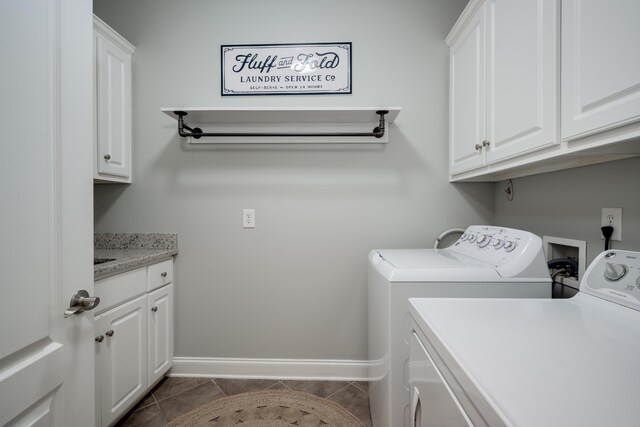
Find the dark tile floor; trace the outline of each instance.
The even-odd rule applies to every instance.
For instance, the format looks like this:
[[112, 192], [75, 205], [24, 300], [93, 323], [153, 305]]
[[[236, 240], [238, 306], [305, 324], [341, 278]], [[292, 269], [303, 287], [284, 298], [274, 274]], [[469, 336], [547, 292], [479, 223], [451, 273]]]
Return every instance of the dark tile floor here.
[[240, 393], [270, 389], [301, 391], [313, 394], [336, 402], [359, 418], [366, 427], [372, 427], [370, 415], [368, 389], [368, 382], [275, 380], [253, 379], [221, 379], [169, 377], [163, 380], [138, 403], [117, 425], [129, 427], [147, 426], [151, 427], [164, 426], [167, 422], [208, 402], [224, 397]]

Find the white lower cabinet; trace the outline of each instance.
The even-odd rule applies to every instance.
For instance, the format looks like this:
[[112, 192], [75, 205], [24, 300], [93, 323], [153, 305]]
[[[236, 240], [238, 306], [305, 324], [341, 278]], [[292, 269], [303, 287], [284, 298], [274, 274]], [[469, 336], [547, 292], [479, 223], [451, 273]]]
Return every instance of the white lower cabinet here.
[[115, 308], [101, 315], [95, 320], [97, 337], [103, 337], [103, 341], [99, 344], [101, 375], [101, 403], [102, 425], [109, 425], [125, 410], [146, 393], [148, 383], [147, 378], [147, 296], [143, 295], [129, 302]]
[[148, 381], [151, 385], [161, 378], [171, 365], [173, 357], [173, 285], [169, 285], [152, 292], [147, 295], [149, 319], [147, 332], [148, 342], [148, 367], [147, 369]]
[[174, 330], [173, 321], [173, 283], [163, 284], [158, 288], [150, 288], [149, 279], [156, 276], [156, 270], [161, 269], [161, 277], [165, 280], [173, 280], [173, 262], [170, 260], [107, 278], [96, 282], [96, 294], [104, 298], [106, 311], [99, 313], [94, 319], [96, 358], [96, 426], [111, 426], [144, 396], [164, 375], [171, 368], [173, 356]]

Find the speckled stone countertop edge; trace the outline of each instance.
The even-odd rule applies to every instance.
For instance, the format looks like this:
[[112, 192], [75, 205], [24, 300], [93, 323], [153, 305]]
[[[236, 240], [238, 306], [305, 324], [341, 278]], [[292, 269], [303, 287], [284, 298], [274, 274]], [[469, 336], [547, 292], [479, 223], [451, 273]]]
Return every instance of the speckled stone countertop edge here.
[[94, 265], [94, 280], [99, 280], [122, 273], [169, 259], [178, 253], [178, 238], [176, 233], [94, 233], [94, 258], [106, 258], [114, 260]]
[[114, 261], [107, 262], [100, 264], [94, 265], [94, 279], [95, 281], [153, 264], [169, 259], [178, 253], [177, 249], [163, 250], [141, 250], [97, 249], [94, 253], [95, 258], [114, 258]]
[[94, 249], [146, 249], [150, 250], [163, 249], [178, 249], [178, 238], [177, 233], [94, 233]]

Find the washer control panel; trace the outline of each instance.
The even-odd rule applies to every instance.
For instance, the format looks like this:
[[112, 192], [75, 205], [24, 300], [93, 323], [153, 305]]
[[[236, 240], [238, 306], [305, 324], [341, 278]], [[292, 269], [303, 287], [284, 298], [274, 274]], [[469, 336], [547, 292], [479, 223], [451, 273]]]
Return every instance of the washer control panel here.
[[[490, 247], [496, 250], [502, 249], [506, 252], [512, 252], [518, 247], [518, 240], [522, 240], [523, 236], [512, 232], [521, 232], [518, 230], [484, 226], [480, 231], [470, 228], [462, 235], [456, 245], [460, 243], [469, 243], [474, 244], [480, 248]], [[511, 236], [509, 236], [506, 230], [512, 231]]]
[[[521, 264], [522, 266], [515, 269], [522, 271], [526, 269], [526, 265], [532, 263], [534, 257], [538, 257], [542, 250], [541, 238], [529, 232], [502, 227], [475, 225], [469, 227], [456, 243], [447, 249], [463, 254], [499, 267], [509, 264]], [[546, 263], [541, 269], [546, 270]]]
[[594, 260], [586, 271], [580, 287], [581, 291], [640, 311], [640, 252], [617, 250], [610, 250], [602, 253]]
[[512, 252], [524, 241], [529, 241], [532, 234], [524, 231], [501, 227], [485, 226], [470, 226], [453, 246], [466, 246], [473, 245], [479, 248], [488, 248], [497, 251], [502, 251], [507, 253]]

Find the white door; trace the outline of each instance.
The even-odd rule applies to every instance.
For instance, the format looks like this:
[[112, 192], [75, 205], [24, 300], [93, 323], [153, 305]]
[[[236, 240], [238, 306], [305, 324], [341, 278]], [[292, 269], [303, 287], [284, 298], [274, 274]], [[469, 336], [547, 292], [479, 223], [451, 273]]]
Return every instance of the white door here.
[[63, 314], [75, 290], [93, 291], [92, 250], [92, 146], [92, 125], [91, 2], [86, 0], [0, 0], [0, 139], [0, 312], [0, 425], [81, 426], [93, 424], [94, 417], [93, 315], [90, 311], [64, 319]]
[[453, 174], [476, 168], [484, 164], [484, 151], [480, 148], [486, 136], [486, 117], [485, 41], [486, 5], [482, 5], [471, 19], [463, 32], [451, 46], [450, 51], [450, 145], [450, 173]]
[[489, 135], [488, 139], [487, 162], [490, 163], [551, 146], [559, 143], [557, 124], [559, 70], [557, 58], [559, 50], [558, 5], [557, 0], [532, 0], [510, 1], [490, 0], [486, 3], [488, 8], [487, 41], [487, 114]]
[[562, 17], [563, 46], [562, 57], [562, 95], [563, 99], [562, 124], [562, 140], [572, 140], [640, 120], [640, 48], [638, 44], [640, 37], [640, 0], [564, 0], [563, 4]]

